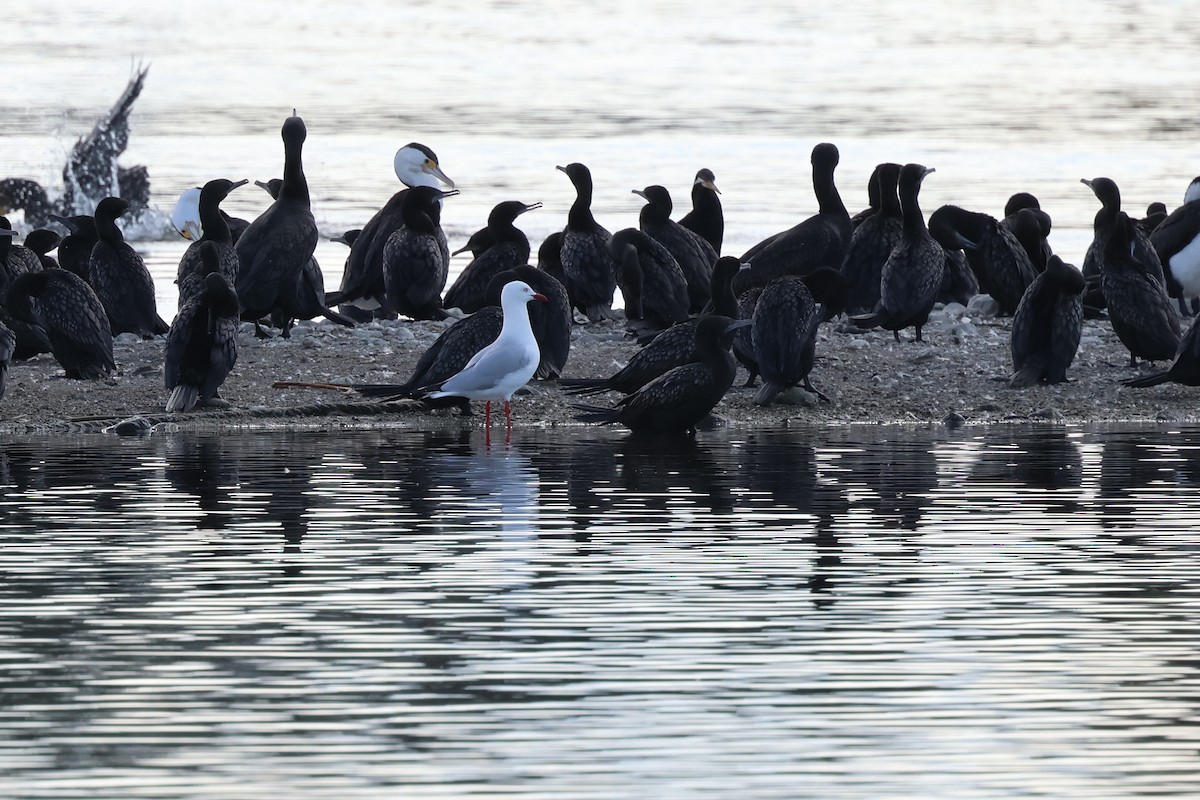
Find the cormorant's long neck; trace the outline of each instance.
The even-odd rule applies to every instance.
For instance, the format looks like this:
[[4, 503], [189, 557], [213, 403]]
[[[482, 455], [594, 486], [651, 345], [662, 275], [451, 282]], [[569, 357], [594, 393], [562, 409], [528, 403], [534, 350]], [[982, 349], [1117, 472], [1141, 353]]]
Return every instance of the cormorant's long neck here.
[[920, 186], [918, 181], [911, 184], [901, 184], [900, 189], [904, 232], [906, 236], [914, 236], [926, 232], [926, 227], [918, 199]]
[[1094, 219], [1094, 231], [1098, 233], [1106, 230], [1110, 230], [1116, 225], [1118, 215], [1121, 210], [1121, 203], [1119, 191], [1105, 192], [1101, 199], [1102, 207], [1097, 213]]
[[903, 215], [903, 210], [898, 196], [896, 176], [881, 176], [879, 188], [880, 194], [880, 214], [885, 217], [899, 220]]
[[123, 234], [117, 225], [115, 218], [101, 217], [96, 217], [95, 221], [98, 240], [114, 245], [118, 245], [124, 242]]
[[218, 243], [232, 243], [231, 233], [226, 220], [219, 207], [220, 199], [213, 199], [202, 194], [199, 211], [203, 231], [202, 240]]
[[577, 230], [589, 230], [595, 227], [595, 222], [591, 209], [593, 190], [591, 180], [581, 180], [576, 185], [577, 197], [569, 212], [568, 219], [568, 227]]
[[817, 197], [820, 213], [830, 215], [843, 216], [849, 219], [849, 214], [836, 187], [834, 179], [834, 168], [826, 164], [820, 163], [813, 166], [813, 178], [814, 192]]
[[285, 161], [283, 173], [283, 183], [280, 193], [281, 197], [309, 202], [309, 190], [302, 164], [302, 141], [287, 141], [285, 145]]
[[714, 270], [710, 284], [710, 289], [713, 311], [716, 314], [736, 319], [738, 315], [737, 300], [732, 288], [732, 279], [737, 270], [731, 272], [723, 270]]
[[[8, 256], [11, 250], [12, 236], [6, 235], [0, 237], [0, 270], [5, 270], [4, 266], [7, 261]], [[6, 277], [6, 275], [0, 275], [0, 277]]]

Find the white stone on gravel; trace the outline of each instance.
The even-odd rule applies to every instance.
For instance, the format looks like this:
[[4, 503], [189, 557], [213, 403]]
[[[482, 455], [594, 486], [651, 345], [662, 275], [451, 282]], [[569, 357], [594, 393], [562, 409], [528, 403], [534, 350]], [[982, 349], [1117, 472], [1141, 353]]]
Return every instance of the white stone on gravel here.
[[1001, 310], [998, 302], [989, 295], [981, 294], [971, 298], [967, 310], [970, 315], [985, 318], [991, 318], [999, 316]]

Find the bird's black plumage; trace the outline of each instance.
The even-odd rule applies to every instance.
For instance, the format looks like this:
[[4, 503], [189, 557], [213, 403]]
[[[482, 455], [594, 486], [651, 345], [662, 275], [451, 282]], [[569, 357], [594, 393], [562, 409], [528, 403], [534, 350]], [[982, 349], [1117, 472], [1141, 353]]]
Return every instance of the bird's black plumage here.
[[569, 358], [573, 320], [569, 298], [563, 284], [549, 273], [524, 263], [502, 273], [489, 288], [490, 302], [497, 307], [500, 303], [500, 291], [504, 284], [512, 280], [521, 280], [546, 298], [546, 302], [529, 303], [528, 310], [531, 327], [540, 350], [540, 362], [533, 378], [538, 380], [557, 379], [561, 374]]
[[[1103, 273], [1108, 240], [1115, 233], [1118, 226], [1124, 228], [1124, 223], [1118, 221], [1118, 216], [1121, 212], [1121, 198], [1118, 185], [1111, 178], [1099, 177], [1094, 179], [1081, 179], [1081, 183], [1090, 187], [1102, 205], [1095, 215], [1093, 226], [1093, 240], [1086, 253], [1082, 271], [1085, 279]], [[1147, 234], [1135, 226], [1129, 243], [1131, 247], [1130, 256], [1142, 264], [1143, 271], [1169, 290], [1161, 262]]]
[[852, 317], [853, 323], [863, 328], [880, 326], [893, 331], [899, 341], [899, 331], [910, 326], [915, 327], [915, 341], [922, 341], [921, 331], [936, 301], [945, 268], [945, 250], [928, 232], [919, 205], [919, 193], [923, 179], [932, 169], [911, 162], [902, 168], [899, 180], [899, 194], [903, 212], [903, 236], [892, 252], [882, 271], [880, 303], [876, 310], [869, 314]]
[[591, 210], [593, 183], [590, 170], [582, 163], [575, 162], [557, 168], [568, 176], [576, 191], [576, 198], [570, 209], [566, 226], [563, 230], [560, 257], [567, 290], [573, 306], [585, 314], [591, 322], [615, 318], [612, 308], [612, 302], [617, 283], [614, 265], [610, 250], [611, 233], [595, 220]]
[[561, 260], [562, 236], [562, 231], [555, 231], [548, 235], [539, 247], [537, 254], [537, 268], [556, 278], [565, 288], [566, 280]]
[[37, 256], [43, 268], [59, 268], [60, 266], [57, 260], [48, 254], [59, 245], [61, 238], [57, 232], [46, 228], [39, 228], [30, 232], [25, 238], [24, 245]]
[[237, 361], [237, 335], [239, 323], [239, 305], [234, 286], [225, 273], [225, 267], [217, 242], [202, 240], [197, 247], [203, 273], [202, 283], [185, 301], [172, 323], [164, 353], [165, 388], [170, 392], [165, 409], [170, 412], [184, 412], [211, 402]]
[[719, 257], [723, 243], [724, 225], [723, 207], [719, 196], [720, 192], [715, 183], [715, 177], [711, 169], [703, 168], [696, 173], [690, 193], [692, 208], [678, 223], [706, 240]]
[[45, 188], [35, 181], [23, 178], [5, 178], [0, 181], [0, 206], [7, 214], [9, 210], [23, 210], [26, 225], [43, 227], [53, 222], [53, 217], [61, 211], [61, 207], [50, 199]]
[[52, 219], [67, 229], [68, 233], [58, 243], [58, 259], [60, 267], [77, 275], [87, 282], [90, 278], [89, 265], [92, 250], [99, 239], [94, 217], [90, 215], [79, 215], [64, 217], [55, 215]]
[[734, 321], [722, 316], [712, 315], [703, 318], [697, 326], [695, 334], [696, 360], [673, 368], [617, 402], [613, 408], [576, 404], [578, 420], [606, 424], [619, 423], [638, 433], [671, 433], [694, 432], [696, 425], [710, 413], [732, 385], [736, 372], [736, 363], [728, 351], [731, 334], [735, 327], [747, 325], [745, 321]]
[[37, 254], [28, 248], [14, 243], [15, 232], [6, 217], [0, 216], [0, 295], [2, 295], [5, 286], [18, 276], [30, 272], [41, 270], [43, 266]]
[[12, 318], [39, 327], [45, 331], [53, 355], [64, 369], [66, 377], [77, 379], [97, 379], [105, 376], [115, 369], [112, 339], [109, 322], [101, 302], [92, 288], [79, 277], [65, 270], [51, 269], [24, 274], [16, 278], [9, 287], [5, 300], [7, 309]]
[[639, 226], [641, 231], [663, 246], [674, 258], [678, 264], [686, 281], [689, 300], [689, 312], [699, 313], [708, 302], [712, 268], [717, 259], [717, 253], [705, 239], [670, 218], [674, 205], [668, 189], [658, 184], [632, 191], [647, 201], [639, 213]]
[[1108, 227], [1103, 254], [1097, 259], [1101, 265], [1101, 283], [1113, 329], [1131, 354], [1131, 364], [1136, 364], [1137, 359], [1155, 360], [1171, 360], [1175, 355], [1181, 339], [1178, 315], [1160, 279], [1151, 270], [1144, 256], [1138, 257], [1143, 246], [1135, 222], [1120, 210]]
[[988, 214], [970, 211], [956, 206], [948, 205], [935, 210], [937, 221], [930, 224], [940, 227], [944, 225], [954, 233], [965, 252], [966, 258], [976, 276], [980, 289], [993, 297], [1006, 315], [1014, 313], [1026, 288], [1037, 274], [1027, 253], [1010, 229]]
[[841, 269], [846, 280], [850, 299], [847, 309], [852, 314], [872, 311], [879, 302], [882, 269], [895, 245], [900, 241], [903, 231], [903, 216], [897, 189], [901, 165], [889, 162], [878, 164], [874, 172], [874, 192], [878, 204], [876, 212], [864, 218], [853, 230]]
[[1157, 372], [1122, 381], [1124, 385], [1139, 388], [1149, 387], [1169, 382], [1190, 386], [1200, 386], [1200, 315], [1192, 321], [1182, 339], [1170, 366], [1167, 370]]
[[0, 319], [0, 400], [4, 397], [7, 387], [9, 369], [14, 356], [16, 345], [16, 334]]
[[458, 194], [457, 190], [444, 191], [434, 187], [422, 186], [407, 189], [402, 204], [402, 225], [390, 235], [384, 253], [383, 270], [386, 293], [386, 307], [392, 312], [418, 320], [446, 318], [442, 296], [448, 276], [449, 262], [449, 248], [440, 223], [440, 203], [442, 198]]
[[[1073, 266], [1065, 263], [1057, 256], [1052, 255], [1044, 268], [1029, 285], [1013, 317], [1010, 351], [1014, 370], [1009, 383], [1014, 388], [1027, 387], [1039, 382], [1058, 383], [1066, 381], [1066, 371], [1074, 359], [1081, 337], [1083, 314], [1082, 294], [1085, 284], [1082, 274]], [[1032, 213], [1029, 208], [1019, 213]]]
[[[1037, 219], [1043, 224], [1040, 242], [1038, 248], [1039, 254], [1030, 253], [1031, 262], [1039, 272], [1043, 269], [1049, 257], [1053, 252], [1048, 240], [1051, 228], [1049, 215], [1042, 211], [1038, 198], [1030, 192], [1017, 192], [1010, 196], [1004, 207], [1004, 217], [999, 221], [1001, 225], [1008, 228], [1016, 234], [1016, 220], [1019, 213], [1024, 210], [1037, 212]], [[1027, 252], [1030, 247], [1026, 245]]]
[[242, 319], [254, 320], [258, 335], [263, 336], [259, 321], [279, 308], [281, 299], [298, 284], [301, 274], [312, 258], [318, 241], [318, 230], [311, 210], [309, 189], [303, 167], [302, 152], [307, 133], [304, 121], [294, 114], [285, 120], [281, 129], [285, 157], [282, 183], [277, 199], [243, 231], [236, 244], [236, 250], [240, 265], [235, 286], [241, 308]]
[[204, 242], [211, 242], [219, 260], [219, 272], [235, 287], [241, 266], [226, 216], [221, 213], [220, 204], [231, 191], [247, 183], [246, 179], [235, 182], [227, 179], [214, 179], [206, 183], [201, 191], [199, 202], [199, 214], [203, 233], [200, 239], [190, 244], [181, 258], [177, 271], [177, 282], [179, 290], [179, 307], [183, 306], [192, 296], [203, 289], [207, 272], [199, 250]]
[[633, 228], [625, 228], [613, 235], [610, 243], [613, 263], [618, 267], [618, 283], [625, 301], [626, 317], [632, 328], [639, 331], [664, 329], [688, 318], [689, 298], [687, 281], [676, 260], [663, 245], [643, 232]]
[[488, 303], [487, 291], [492, 278], [504, 271], [528, 263], [530, 254], [530, 244], [527, 236], [513, 224], [521, 214], [541, 207], [541, 203], [526, 204], [520, 201], [505, 201], [496, 205], [489, 214], [488, 223], [476, 244], [487, 244], [463, 270], [445, 294], [444, 305], [450, 308], [457, 308], [466, 313], [473, 313]]
[[128, 332], [147, 338], [167, 332], [168, 327], [157, 314], [153, 279], [142, 258], [125, 240], [116, 221], [129, 210], [129, 204], [121, 198], [109, 197], [101, 201], [96, 207], [94, 215], [98, 239], [91, 252], [88, 269], [91, 284], [108, 317], [113, 335]]
[[810, 391], [817, 393], [808, 379], [815, 360], [817, 330], [826, 309], [838, 312], [845, 308], [848, 290], [845, 279], [839, 271], [831, 268], [820, 268], [805, 276], [785, 276], [775, 279], [762, 290], [751, 320], [751, 340], [763, 384], [755, 395], [754, 402], [759, 405], [770, 405], [781, 391], [801, 383]]
[[841, 268], [852, 232], [850, 217], [835, 184], [834, 173], [839, 161], [838, 149], [831, 143], [820, 143], [814, 147], [811, 155], [813, 188], [819, 205], [819, 212], [789, 229], [761, 241], [741, 257], [754, 265], [752, 270], [735, 278], [734, 289], [739, 295], [751, 286], [764, 286], [773, 279], [786, 274], [802, 275], [822, 266]]

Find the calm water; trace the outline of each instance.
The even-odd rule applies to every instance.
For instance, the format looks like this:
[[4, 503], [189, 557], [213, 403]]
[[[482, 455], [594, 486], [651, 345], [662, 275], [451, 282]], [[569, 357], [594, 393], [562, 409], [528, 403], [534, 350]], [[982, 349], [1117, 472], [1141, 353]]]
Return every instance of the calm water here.
[[958, 431], [863, 428], [834, 431], [726, 432], [671, 446], [610, 433], [521, 430], [513, 446], [485, 449], [479, 432], [381, 432], [12, 439], [3, 443], [0, 518], [0, 797], [212, 797], [828, 798], [1197, 797], [1200, 575], [1194, 521], [1200, 511], [1200, 430], [1008, 428]]
[[[124, 88], [133, 58], [152, 62], [145, 91], [137, 103], [125, 162], [149, 165], [156, 207], [168, 212], [180, 192], [214, 177], [268, 179], [283, 168], [279, 126], [294, 106], [307, 122], [306, 164], [316, 217], [326, 237], [359, 226], [399, 187], [391, 168], [394, 150], [413, 139], [431, 145], [464, 193], [449, 202], [443, 220], [453, 244], [460, 246], [500, 200], [542, 201], [546, 207], [521, 219], [534, 244], [564, 224], [574, 190], [554, 165], [583, 160], [594, 170], [596, 218], [612, 230], [634, 225], [641, 202], [630, 190], [657, 183], [670, 187], [681, 210], [697, 168], [713, 168], [726, 205], [727, 251], [734, 254], [815, 211], [808, 156], [815, 142], [835, 141], [843, 153], [837, 180], [852, 211], [865, 206], [867, 177], [879, 161], [918, 161], [937, 167], [921, 193], [927, 211], [949, 202], [998, 215], [1013, 191], [1034, 191], [1054, 219], [1053, 245], [1069, 260], [1080, 264], [1098, 203], [1079, 178], [1108, 175], [1119, 182], [1130, 211], [1140, 214], [1151, 200], [1177, 205], [1200, 164], [1193, 111], [1200, 88], [1190, 2], [1011, 1], [1001, 13], [982, 12], [975, 4], [938, 0], [913, 8], [880, 0], [841, 5], [766, 1], [735, 10], [719, 2], [594, 2], [557, 10], [502, 1], [360, 2], [346, 8], [310, 1], [190, 4], [58, 0], [6, 9], [9, 74], [0, 102], [0, 175], [24, 175], [58, 186], [65, 152]], [[169, 317], [177, 303], [172, 279], [185, 242], [158, 226], [133, 232], [158, 279], [159, 304]], [[248, 185], [224, 203], [229, 212], [251, 218], [267, 206], [267, 194]], [[346, 250], [323, 240], [317, 254], [331, 285], [338, 284]]]
[[[1199, 797], [1196, 550], [1200, 431], [1139, 430], [1005, 429], [951, 433], [885, 429], [705, 434], [693, 445], [647, 446], [613, 431], [520, 432], [515, 446], [484, 450], [479, 435], [458, 432], [6, 439], [0, 466], [0, 797], [934, 798]], [[713, 168], [725, 202], [727, 251], [735, 254], [814, 211], [808, 156], [815, 142], [836, 141], [843, 155], [837, 178], [850, 209], [864, 207], [867, 176], [878, 161], [919, 161], [938, 168], [921, 193], [927, 212], [947, 201], [998, 215], [1011, 192], [1032, 190], [1054, 218], [1054, 248], [1079, 264], [1097, 204], [1080, 177], [1113, 176], [1135, 214], [1156, 199], [1175, 206], [1200, 164], [1193, 114], [1200, 86], [1189, 2], [1008, 2], [1001, 13], [947, 0], [912, 7], [872, 0], [827, 9], [810, 3], [598, 2], [563, 9], [505, 2], [168, 4], [61, 0], [6, 9], [5, 90], [0, 97], [0, 175], [32, 177], [57, 188], [65, 152], [122, 91], [134, 59], [153, 62], [124, 162], [148, 164], [159, 221], [130, 231], [156, 276], [160, 311], [174, 312], [174, 271], [185, 244], [162, 226], [180, 191], [217, 176], [267, 179], [281, 171], [280, 124], [295, 106], [310, 129], [305, 157], [316, 217], [326, 237], [363, 224], [397, 187], [390, 159], [404, 142], [428, 143], [464, 193], [448, 202], [443, 220], [455, 247], [504, 199], [546, 204], [522, 221], [534, 244], [563, 225], [574, 191], [554, 165], [583, 160], [596, 176], [595, 214], [611, 230], [636, 224], [634, 188], [663, 183], [683, 209], [695, 170]], [[247, 186], [224, 205], [248, 218], [265, 208], [267, 195]], [[323, 240], [317, 252], [331, 285], [338, 284], [345, 248]]]

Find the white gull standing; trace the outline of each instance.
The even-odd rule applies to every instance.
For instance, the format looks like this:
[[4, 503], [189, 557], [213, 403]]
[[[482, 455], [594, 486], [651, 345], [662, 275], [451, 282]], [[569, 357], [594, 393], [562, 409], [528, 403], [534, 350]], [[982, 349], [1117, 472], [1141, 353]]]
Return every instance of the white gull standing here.
[[546, 296], [536, 292], [524, 281], [511, 281], [504, 286], [501, 293], [502, 323], [501, 332], [495, 340], [475, 354], [463, 369], [439, 385], [429, 387], [425, 394], [426, 398], [457, 397], [485, 401], [485, 430], [490, 431], [490, 408], [492, 400], [503, 401], [508, 434], [511, 434], [510, 400], [513, 394], [532, 379], [540, 361], [540, 351], [530, 323], [527, 306], [531, 300], [548, 301]]

